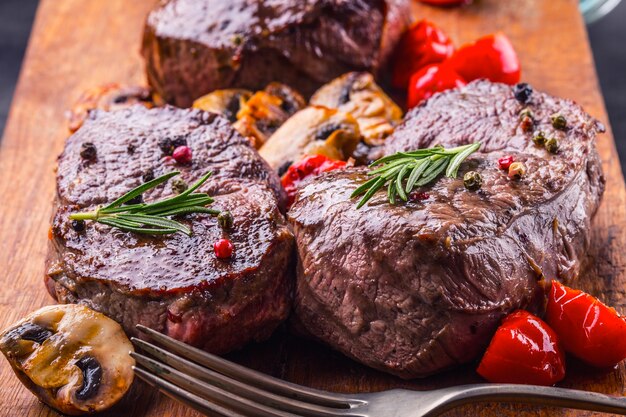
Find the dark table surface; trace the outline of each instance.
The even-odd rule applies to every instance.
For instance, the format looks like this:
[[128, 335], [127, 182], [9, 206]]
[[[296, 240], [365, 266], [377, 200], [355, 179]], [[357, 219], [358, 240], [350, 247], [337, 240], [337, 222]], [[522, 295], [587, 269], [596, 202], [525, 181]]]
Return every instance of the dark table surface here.
[[[626, 23], [626, 1], [623, 2], [609, 15], [597, 22], [589, 25], [589, 35], [601, 85], [622, 164], [622, 170], [626, 172]], [[38, 0], [0, 0], [0, 132], [4, 132], [4, 126], [27, 43]]]

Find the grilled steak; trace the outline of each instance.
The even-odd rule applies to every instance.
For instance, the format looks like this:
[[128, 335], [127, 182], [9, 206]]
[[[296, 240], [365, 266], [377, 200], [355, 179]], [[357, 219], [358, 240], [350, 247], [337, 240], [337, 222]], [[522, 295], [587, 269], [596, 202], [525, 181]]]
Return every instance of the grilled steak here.
[[169, 102], [181, 106], [190, 106], [193, 100], [216, 89], [238, 87], [260, 90], [271, 81], [280, 81], [309, 96], [320, 85], [348, 71], [361, 70], [376, 72], [384, 65], [393, 47], [408, 23], [410, 1], [405, 0], [167, 0], [162, 2], [148, 15], [143, 40], [142, 53], [145, 59], [149, 83]]
[[[220, 353], [228, 351], [249, 341], [265, 339], [286, 316], [290, 307], [290, 260], [292, 256], [293, 238], [280, 211], [285, 197], [278, 178], [245, 139], [233, 129], [225, 118], [196, 109], [185, 110], [168, 107], [151, 109], [135, 106], [114, 112], [95, 111], [80, 129], [68, 139], [65, 149], [59, 159], [56, 210], [53, 221], [46, 281], [51, 294], [63, 303], [82, 303], [120, 322], [129, 334], [135, 334], [134, 325], [140, 323], [201, 348]], [[232, 228], [225, 230], [219, 227], [216, 218], [205, 214], [194, 214], [180, 220], [193, 230], [191, 237], [182, 234], [154, 236], [131, 233], [93, 222], [86, 222], [84, 231], [75, 231], [68, 216], [71, 212], [89, 210], [108, 203], [141, 183], [174, 170], [181, 171], [181, 177], [190, 185], [210, 170], [214, 175], [199, 189], [216, 197], [212, 208], [231, 211], [234, 221]], [[162, 147], [167, 140], [188, 145], [194, 154], [192, 164], [171, 166], [164, 161]], [[216, 259], [212, 244], [224, 236], [234, 243], [234, 255], [230, 260]], [[172, 195], [172, 184], [167, 183], [143, 195], [144, 201], [153, 201]], [[80, 155], [85, 143], [92, 143], [97, 151], [87, 159]]]
[[[299, 324], [312, 335], [364, 364], [405, 378], [420, 377], [475, 359], [487, 344], [501, 317], [519, 307], [540, 313], [544, 285], [555, 279], [569, 282], [579, 274], [581, 259], [589, 243], [590, 221], [599, 204], [605, 183], [594, 143], [596, 134], [604, 128], [574, 103], [535, 92], [528, 105], [536, 121], [533, 129], [519, 116], [523, 108], [509, 86], [481, 81], [438, 95], [412, 111], [386, 143], [386, 154], [442, 144], [447, 147], [481, 141], [483, 146], [461, 166], [458, 179], [441, 178], [424, 190], [430, 198], [394, 205], [388, 203], [386, 193], [380, 191], [359, 211], [350, 193], [366, 180], [365, 169], [356, 168], [324, 174], [304, 186], [288, 216], [296, 237], [299, 263], [295, 307]], [[498, 166], [498, 158], [510, 154], [527, 166], [527, 174], [519, 180], [511, 179]], [[561, 145], [556, 155], [533, 143], [533, 130], [558, 139]], [[483, 188], [473, 192], [464, 188], [462, 176], [470, 169], [482, 174]], [[559, 112], [568, 121], [565, 130], [554, 129], [549, 116]]]

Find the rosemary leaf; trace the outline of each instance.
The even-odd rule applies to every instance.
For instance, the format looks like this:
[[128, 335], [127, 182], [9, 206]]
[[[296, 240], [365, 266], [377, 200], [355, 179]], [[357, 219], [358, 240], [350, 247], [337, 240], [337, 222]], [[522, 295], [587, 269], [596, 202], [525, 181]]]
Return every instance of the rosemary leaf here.
[[462, 163], [467, 157], [478, 150], [481, 144], [479, 142], [447, 149], [441, 146], [437, 146], [430, 148], [398, 153], [386, 156], [370, 164], [370, 170], [367, 174], [372, 177], [353, 191], [351, 198], [363, 195], [357, 206], [357, 210], [367, 203], [378, 190], [387, 184], [387, 197], [390, 204], [395, 204], [397, 197], [405, 201], [409, 200], [407, 195], [412, 192], [415, 187], [419, 187], [429, 184], [445, 172], [448, 177], [455, 178]]
[[176, 176], [180, 172], [173, 172], [164, 175], [135, 188], [117, 199], [113, 203], [91, 212], [72, 213], [69, 217], [74, 220], [89, 220], [94, 221], [129, 232], [157, 235], [180, 233], [190, 236], [192, 232], [187, 226], [168, 217], [179, 215], [197, 213], [216, 215], [220, 214], [219, 210], [212, 209], [205, 207], [215, 201], [207, 193], [194, 193], [211, 176], [210, 171], [181, 194], [157, 202], [134, 204], [124, 206], [123, 204]]

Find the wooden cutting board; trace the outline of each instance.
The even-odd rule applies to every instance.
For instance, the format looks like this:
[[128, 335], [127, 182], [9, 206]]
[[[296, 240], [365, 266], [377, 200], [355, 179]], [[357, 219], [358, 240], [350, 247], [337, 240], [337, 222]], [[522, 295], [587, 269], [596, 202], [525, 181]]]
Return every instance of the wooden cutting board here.
[[[5, 133], [0, 148], [0, 271], [0, 329], [5, 327], [31, 311], [53, 302], [43, 287], [44, 262], [54, 189], [54, 170], [57, 157], [68, 134], [63, 113], [84, 89], [109, 82], [144, 83], [139, 47], [144, 19], [154, 0], [42, 0], [39, 9]], [[438, 9], [415, 3], [413, 16], [433, 20], [449, 33], [457, 45], [498, 30], [505, 31], [515, 45], [523, 65], [523, 78], [538, 89], [575, 100], [608, 126], [608, 120], [598, 85], [584, 24], [578, 12], [576, 0], [479, 0], [473, 6], [459, 9]], [[289, 336], [285, 330], [279, 330], [269, 342], [248, 347], [230, 357], [245, 364], [290, 381], [331, 391], [364, 392], [400, 387], [423, 389], [479, 381], [472, 365], [427, 379], [408, 382], [368, 369], [324, 347]], [[580, 278], [579, 286], [600, 296], [626, 313], [626, 191], [610, 128], [597, 142], [607, 179], [607, 186], [603, 202], [594, 221], [588, 268]], [[172, 401], [141, 383], [137, 383], [124, 401], [105, 415], [112, 416], [192, 416], [196, 413]], [[56, 412], [41, 404], [20, 384], [5, 360], [0, 359], [0, 413], [4, 416], [58, 416]], [[626, 374], [623, 364], [611, 371], [595, 371], [570, 360], [567, 379], [560, 385], [624, 396]], [[543, 415], [578, 416], [597, 415], [591, 413], [507, 404], [484, 404], [456, 409], [446, 414], [450, 416], [530, 416]]]

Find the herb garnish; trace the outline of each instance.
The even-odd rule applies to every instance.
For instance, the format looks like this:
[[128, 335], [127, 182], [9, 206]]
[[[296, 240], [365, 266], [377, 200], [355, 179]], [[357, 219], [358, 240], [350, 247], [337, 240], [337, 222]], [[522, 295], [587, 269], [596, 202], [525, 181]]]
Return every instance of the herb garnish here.
[[197, 213], [205, 213], [217, 216], [221, 211], [204, 207], [214, 201], [207, 193], [193, 193], [210, 177], [211, 171], [186, 190], [178, 195], [167, 198], [158, 202], [123, 205], [141, 195], [145, 192], [167, 181], [171, 178], [180, 174], [180, 172], [175, 171], [156, 178], [139, 186], [120, 197], [110, 204], [91, 212], [72, 213], [69, 217], [73, 220], [90, 220], [131, 232], [158, 235], [171, 234], [179, 232], [191, 236], [191, 230], [184, 225], [167, 217]]
[[395, 204], [396, 196], [407, 202], [409, 193], [416, 187], [423, 186], [433, 181], [444, 171], [447, 177], [456, 178], [461, 163], [470, 155], [480, 148], [481, 142], [471, 144], [448, 149], [439, 146], [407, 152], [401, 152], [381, 158], [371, 164], [370, 168], [382, 165], [368, 172], [368, 176], [375, 176], [363, 184], [352, 193], [351, 198], [364, 194], [357, 206], [357, 209], [363, 206], [381, 188], [386, 185], [389, 202]]

